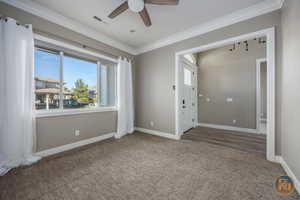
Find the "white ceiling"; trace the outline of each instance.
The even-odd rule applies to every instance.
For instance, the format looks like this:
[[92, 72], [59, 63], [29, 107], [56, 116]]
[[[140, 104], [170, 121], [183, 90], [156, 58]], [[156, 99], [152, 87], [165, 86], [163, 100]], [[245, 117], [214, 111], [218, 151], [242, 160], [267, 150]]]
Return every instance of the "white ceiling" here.
[[[88, 26], [110, 37], [128, 45], [134, 48], [140, 48], [172, 35], [186, 30], [209, 21], [231, 13], [254, 5], [263, 1], [264, 0], [180, 0], [179, 6], [168, 6], [146, 5], [152, 20], [153, 25], [149, 28], [145, 27], [139, 15], [128, 10], [113, 20], [108, 18], [109, 13], [126, 0], [75, 0], [32, 0], [32, 1]], [[96, 15], [108, 23], [106, 24], [102, 24], [92, 18]], [[131, 28], [137, 31], [134, 33], [130, 33]]]

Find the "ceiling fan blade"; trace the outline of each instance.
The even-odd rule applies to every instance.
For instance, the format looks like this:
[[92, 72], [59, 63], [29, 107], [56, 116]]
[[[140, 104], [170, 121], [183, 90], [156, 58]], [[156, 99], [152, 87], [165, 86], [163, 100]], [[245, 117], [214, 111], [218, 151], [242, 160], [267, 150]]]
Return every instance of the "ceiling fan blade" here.
[[147, 4], [151, 4], [162, 5], [177, 5], [179, 4], [179, 0], [145, 0], [144, 2]]
[[116, 17], [125, 11], [129, 8], [128, 3], [126, 0], [124, 3], [123, 3], [118, 7], [111, 13], [110, 14], [108, 17], [112, 19]]
[[147, 27], [151, 26], [152, 24], [150, 17], [146, 8], [145, 6], [144, 9], [140, 12], [139, 13], [144, 23]]

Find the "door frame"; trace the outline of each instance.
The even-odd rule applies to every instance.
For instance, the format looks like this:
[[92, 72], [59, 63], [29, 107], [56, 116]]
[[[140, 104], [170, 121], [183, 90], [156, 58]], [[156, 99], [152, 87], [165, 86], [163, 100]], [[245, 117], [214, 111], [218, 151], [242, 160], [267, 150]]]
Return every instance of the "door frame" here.
[[197, 53], [224, 46], [232, 44], [235, 42], [252, 39], [259, 37], [267, 37], [267, 55], [266, 57], [268, 65], [267, 82], [268, 86], [267, 87], [267, 122], [267, 153], [266, 158], [270, 161], [276, 162], [275, 151], [275, 86], [276, 88], [275, 81], [276, 58], [275, 53], [275, 27], [264, 29], [259, 31], [241, 35], [236, 37], [234, 37], [204, 45], [198, 47], [185, 50], [181, 51], [175, 53], [175, 131], [176, 137], [180, 138], [182, 134], [180, 130], [181, 130], [180, 123], [179, 124], [181, 118], [180, 113], [180, 100], [182, 92], [180, 91], [179, 82], [179, 68], [180, 56], [187, 54]]
[[197, 99], [198, 95], [198, 69], [197, 65], [191, 62], [187, 59], [182, 56], [179, 57], [179, 67], [182, 68], [182, 66], [180, 64], [182, 62], [184, 62], [191, 67], [194, 68], [194, 77], [193, 82], [194, 80], [195, 89], [194, 94], [195, 92], [194, 100], [195, 104], [194, 108], [196, 109], [192, 112], [194, 112], [194, 117], [193, 128], [197, 127], [198, 121], [198, 97]]
[[261, 114], [261, 64], [268, 61], [267, 60], [266, 58], [261, 58], [256, 60], [256, 127], [257, 133], [261, 134], [260, 132]]

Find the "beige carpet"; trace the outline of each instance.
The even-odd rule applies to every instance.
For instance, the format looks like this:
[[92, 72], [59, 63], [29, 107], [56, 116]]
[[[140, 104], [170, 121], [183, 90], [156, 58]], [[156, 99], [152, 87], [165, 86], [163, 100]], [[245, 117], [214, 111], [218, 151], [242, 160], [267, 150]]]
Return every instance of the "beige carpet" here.
[[46, 159], [30, 167], [13, 170], [5, 176], [0, 178], [0, 200], [26, 200], [31, 199], [54, 200], [161, 200], [266, 200], [289, 199], [300, 199], [296, 193], [289, 197], [282, 198], [277, 196], [273, 188], [276, 178], [284, 173], [280, 165], [269, 162], [260, 154], [250, 153], [208, 143], [189, 140], [174, 141], [140, 133], [136, 133], [118, 140], [112, 139], [62, 154], [58, 156]]

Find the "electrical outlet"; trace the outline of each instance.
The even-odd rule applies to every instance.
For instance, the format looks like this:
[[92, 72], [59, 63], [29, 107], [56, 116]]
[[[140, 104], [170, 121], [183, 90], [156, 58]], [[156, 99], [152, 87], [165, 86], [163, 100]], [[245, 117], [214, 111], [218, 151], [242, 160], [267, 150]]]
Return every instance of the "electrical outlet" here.
[[237, 120], [233, 120], [233, 124], [236, 124], [237, 122]]
[[80, 130], [75, 130], [75, 136], [80, 136]]
[[150, 123], [151, 128], [152, 127], [154, 127], [154, 122], [152, 120]]

